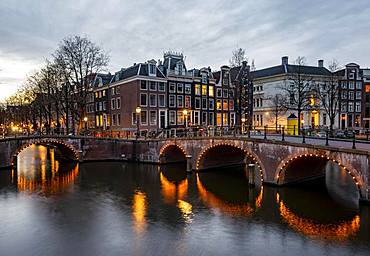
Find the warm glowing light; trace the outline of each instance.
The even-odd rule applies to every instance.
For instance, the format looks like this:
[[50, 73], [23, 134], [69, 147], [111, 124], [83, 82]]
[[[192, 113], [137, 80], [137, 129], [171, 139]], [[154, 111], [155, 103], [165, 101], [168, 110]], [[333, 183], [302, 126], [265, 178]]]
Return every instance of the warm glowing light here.
[[85, 123], [86, 122], [88, 121], [88, 117], [84, 117], [83, 119]]
[[191, 204], [187, 202], [182, 200], [178, 200], [178, 202], [177, 206], [180, 210], [182, 213], [184, 218], [187, 222], [191, 222], [192, 210], [192, 206]]
[[136, 107], [135, 112], [136, 110], [136, 114], [140, 114], [141, 112], [141, 108], [140, 107]]
[[172, 203], [176, 201], [178, 199], [184, 199], [186, 196], [188, 187], [188, 183], [187, 179], [186, 179], [182, 181], [178, 184], [177, 185], [172, 183], [160, 172], [161, 192], [162, 195], [164, 199], [165, 203]]
[[147, 223], [146, 220], [147, 205], [145, 193], [138, 191], [136, 191], [133, 198], [132, 212], [133, 216], [134, 228], [137, 234], [141, 235], [145, 231]]
[[352, 220], [336, 224], [319, 224], [307, 219], [300, 217], [295, 214], [284, 205], [283, 201], [280, 201], [279, 208], [280, 214], [283, 219], [289, 226], [295, 230], [304, 234], [311, 237], [317, 237], [322, 239], [333, 240], [345, 240], [354, 235], [359, 231], [360, 225], [360, 218], [357, 214]]

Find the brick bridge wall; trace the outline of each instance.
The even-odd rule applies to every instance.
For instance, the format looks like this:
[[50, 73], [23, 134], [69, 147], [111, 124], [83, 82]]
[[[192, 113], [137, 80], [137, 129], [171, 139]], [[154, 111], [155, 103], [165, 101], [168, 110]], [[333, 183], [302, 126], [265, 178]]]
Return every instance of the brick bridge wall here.
[[[366, 200], [370, 198], [368, 189], [370, 180], [369, 173], [369, 154], [363, 151], [348, 149], [341, 149], [328, 147], [258, 139], [236, 138], [225, 138], [217, 137], [211, 138], [205, 137], [189, 139], [169, 139], [147, 140], [123, 140], [119, 139], [95, 138], [73, 137], [62, 136], [60, 137], [40, 137], [18, 138], [6, 139], [0, 140], [0, 168], [10, 167], [19, 152], [24, 148], [35, 143], [47, 144], [52, 144], [70, 151], [76, 160], [83, 161], [116, 160], [138, 161], [154, 163], [160, 163], [161, 155], [166, 154], [167, 148], [171, 145], [178, 147], [180, 152], [187, 156], [194, 170], [198, 170], [202, 169], [201, 160], [207, 153], [210, 149], [223, 146], [238, 148], [247, 158], [256, 163], [259, 168], [263, 182], [275, 184], [284, 184], [285, 171], [291, 163], [302, 158], [320, 158], [334, 161], [347, 170], [359, 188], [362, 199]], [[212, 159], [207, 159], [207, 161], [212, 161]]]

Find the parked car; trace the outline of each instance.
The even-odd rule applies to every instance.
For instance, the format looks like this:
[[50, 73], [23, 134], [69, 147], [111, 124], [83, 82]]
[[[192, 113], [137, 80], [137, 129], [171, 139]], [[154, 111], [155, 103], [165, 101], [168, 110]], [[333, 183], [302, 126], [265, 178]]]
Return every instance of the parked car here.
[[340, 131], [336, 131], [335, 133], [335, 137], [338, 138], [346, 138], [346, 134], [342, 131], [338, 130]]
[[316, 133], [316, 137], [322, 138], [326, 138], [326, 132], [324, 131], [320, 131]]

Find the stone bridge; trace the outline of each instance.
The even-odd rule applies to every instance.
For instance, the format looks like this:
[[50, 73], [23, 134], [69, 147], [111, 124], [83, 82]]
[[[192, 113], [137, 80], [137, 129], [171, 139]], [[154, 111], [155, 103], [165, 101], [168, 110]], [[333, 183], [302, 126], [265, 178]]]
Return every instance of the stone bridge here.
[[367, 150], [334, 147], [293, 142], [272, 140], [259, 138], [233, 137], [206, 137], [141, 140], [127, 140], [107, 138], [79, 137], [64, 136], [52, 137], [42, 136], [44, 137], [25, 137], [0, 139], [0, 168], [16, 167], [18, 154], [27, 147], [34, 144], [50, 145], [56, 148], [60, 154], [66, 158], [78, 161], [104, 161], [108, 160], [123, 161], [135, 161], [160, 164], [165, 164], [177, 162], [187, 162], [188, 170], [202, 171], [203, 170], [235, 165], [254, 164], [258, 174], [258, 178], [261, 183], [280, 185], [316, 178], [323, 175], [323, 167], [330, 161], [345, 169], [352, 178], [359, 191], [360, 199], [366, 201], [370, 200], [369, 187], [370, 183], [369, 170], [369, 154]]

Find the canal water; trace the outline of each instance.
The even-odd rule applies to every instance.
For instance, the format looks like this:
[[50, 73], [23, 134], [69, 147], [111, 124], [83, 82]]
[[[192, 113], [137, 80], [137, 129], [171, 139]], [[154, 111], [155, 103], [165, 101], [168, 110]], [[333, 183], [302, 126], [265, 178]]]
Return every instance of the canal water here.
[[370, 255], [370, 218], [369, 207], [358, 204], [358, 192], [343, 170], [327, 165], [326, 180], [301, 186], [279, 188], [266, 186], [250, 189], [242, 170], [230, 169], [187, 175], [183, 165], [159, 166], [111, 162], [97, 162], [78, 165], [61, 161], [54, 150], [41, 146], [32, 146], [22, 152], [18, 160], [18, 171], [0, 170], [0, 255], [336, 255]]

